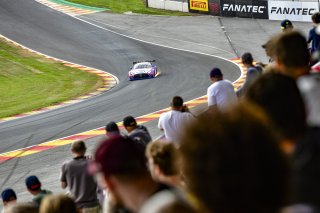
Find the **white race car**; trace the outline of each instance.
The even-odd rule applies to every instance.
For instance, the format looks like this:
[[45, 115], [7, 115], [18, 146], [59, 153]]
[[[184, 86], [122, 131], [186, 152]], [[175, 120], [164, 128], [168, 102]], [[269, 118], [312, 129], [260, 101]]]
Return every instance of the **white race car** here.
[[157, 75], [157, 66], [151, 63], [156, 61], [154, 60], [151, 61], [135, 62], [133, 62], [133, 67], [131, 67], [128, 73], [128, 77], [130, 81], [135, 80], [151, 78], [155, 78]]

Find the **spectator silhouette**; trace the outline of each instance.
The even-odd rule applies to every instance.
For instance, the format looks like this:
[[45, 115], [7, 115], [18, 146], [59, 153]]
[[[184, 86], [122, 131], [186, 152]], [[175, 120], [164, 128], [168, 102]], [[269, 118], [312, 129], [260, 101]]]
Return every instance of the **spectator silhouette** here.
[[11, 205], [16, 204], [17, 200], [17, 198], [16, 194], [14, 190], [10, 188], [6, 188], [8, 189], [3, 190], [1, 194], [2, 199], [4, 208], [3, 207], [2, 213], [5, 213], [6, 209]]
[[171, 110], [167, 112], [161, 114], [159, 120], [158, 124], [158, 128], [163, 131], [164, 131], [165, 140], [168, 141], [172, 142], [176, 145], [178, 146], [180, 141], [179, 138], [183, 130], [184, 126], [194, 120], [194, 116], [190, 113], [187, 107], [183, 103], [183, 99], [179, 96], [175, 96], [172, 100], [170, 106], [171, 104]]
[[27, 177], [25, 181], [26, 186], [28, 190], [34, 197], [32, 200], [35, 204], [39, 207], [43, 198], [47, 195], [52, 194], [52, 192], [48, 190], [44, 189], [41, 188], [42, 185], [37, 176], [32, 175], [32, 176]]
[[318, 27], [320, 22], [320, 12], [315, 12], [311, 17], [314, 27], [309, 31], [307, 43], [311, 43], [311, 48], [310, 50], [313, 55], [312, 60], [312, 64], [316, 63], [319, 59], [320, 43], [320, 36], [318, 31]]
[[264, 75], [251, 85], [246, 95], [246, 99], [257, 104], [262, 107], [269, 116], [273, 123], [274, 130], [278, 132], [280, 137], [282, 146], [290, 158], [292, 163], [293, 175], [293, 198], [292, 203], [306, 204], [312, 206], [317, 206], [320, 210], [320, 184], [318, 180], [320, 179], [320, 129], [308, 127], [306, 123], [306, 115], [304, 102], [294, 79], [284, 75], [275, 73], [269, 73]]
[[181, 187], [182, 183], [180, 171], [180, 162], [178, 152], [175, 146], [171, 143], [166, 142], [162, 141], [155, 141], [148, 144], [146, 151], [146, 155], [148, 159], [148, 163], [151, 174], [154, 179], [155, 180], [163, 183], [169, 185], [176, 187]]
[[223, 75], [220, 69], [218, 68], [213, 68], [210, 72], [210, 80], [212, 81], [212, 85], [207, 89], [208, 104], [209, 110], [208, 108], [208, 112], [212, 112], [218, 110], [224, 110], [232, 105], [237, 101], [237, 97], [233, 86], [231, 82], [223, 79]]
[[128, 133], [128, 137], [135, 141], [136, 141], [140, 142], [146, 146], [148, 143], [152, 141], [152, 139], [147, 128], [146, 127], [142, 125], [138, 125], [135, 119], [131, 116], [128, 116], [123, 119], [123, 124]]
[[246, 78], [244, 83], [236, 92], [236, 93], [238, 97], [242, 97], [245, 93], [249, 86], [253, 82], [262, 74], [262, 68], [258, 66], [254, 66], [253, 63], [253, 58], [251, 53], [247, 52], [241, 56], [241, 60], [244, 66], [246, 67], [247, 71]]
[[109, 122], [105, 127], [106, 133], [106, 134], [109, 138], [110, 137], [114, 135], [119, 135], [121, 134], [118, 126], [114, 121]]
[[152, 178], [147, 168], [146, 160], [144, 151], [139, 143], [134, 143], [131, 138], [119, 136], [108, 139], [100, 144], [95, 154], [96, 163], [101, 170], [103, 177], [105, 183], [113, 200], [111, 203], [115, 206], [123, 206], [134, 212], [146, 213], [163, 212], [161, 209], [178, 201], [175, 195], [168, 186], [155, 182]]
[[291, 32], [293, 29], [294, 28], [292, 22], [290, 20], [286, 19], [282, 20], [280, 23], [280, 27], [283, 33], [284, 32]]
[[63, 164], [61, 170], [61, 177], [60, 175], [61, 187], [64, 189], [68, 187], [74, 200], [75, 200], [76, 206], [84, 212], [99, 213], [100, 209], [99, 202], [97, 196], [97, 184], [93, 177], [87, 172], [87, 168], [89, 163], [89, 161], [85, 155], [87, 149], [85, 143], [82, 141], [77, 141], [71, 144], [71, 151], [74, 158], [71, 160]]
[[81, 213], [78, 211], [73, 199], [66, 195], [60, 194], [56, 195], [50, 195], [44, 198], [42, 203], [41, 204], [39, 213]]
[[285, 156], [280, 149], [273, 133], [269, 126], [268, 120], [262, 110], [249, 104], [243, 104], [232, 108], [228, 111], [218, 111], [212, 115], [201, 116], [193, 125], [189, 126], [182, 140], [182, 144], [180, 148], [182, 156], [183, 173], [185, 178], [186, 185], [190, 192], [197, 207], [198, 212], [219, 212], [230, 213], [243, 212], [276, 213], [287, 203], [288, 183], [288, 168]]

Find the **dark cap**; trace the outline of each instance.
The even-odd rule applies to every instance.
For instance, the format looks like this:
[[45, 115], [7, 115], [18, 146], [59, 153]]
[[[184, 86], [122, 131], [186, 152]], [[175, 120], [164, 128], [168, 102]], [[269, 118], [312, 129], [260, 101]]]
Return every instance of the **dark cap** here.
[[292, 28], [293, 26], [291, 21], [287, 19], [283, 20], [282, 20], [280, 24], [281, 25], [281, 29], [283, 30], [288, 28]]
[[110, 122], [106, 125], [105, 130], [108, 132], [120, 132], [118, 125], [113, 121]]
[[110, 138], [103, 141], [97, 149], [95, 156], [95, 161], [96, 167], [100, 169], [102, 173], [106, 176], [115, 175], [126, 175], [143, 174], [147, 172], [146, 160], [144, 150], [144, 146], [134, 141], [127, 137], [124, 137], [119, 135]]
[[137, 123], [135, 119], [135, 118], [132, 117], [132, 116], [128, 116], [124, 118], [123, 121], [123, 125], [126, 127], [131, 127], [137, 125]]
[[26, 178], [25, 182], [28, 189], [33, 191], [38, 190], [41, 188], [41, 183], [37, 177], [35, 176], [28, 176], [30, 177]]
[[211, 78], [216, 77], [222, 77], [223, 75], [220, 69], [218, 68], [213, 68], [210, 72], [210, 76]]
[[2, 191], [1, 195], [3, 202], [7, 202], [9, 201], [16, 200], [17, 198], [16, 194], [13, 189], [9, 188], [5, 189], [4, 191]]

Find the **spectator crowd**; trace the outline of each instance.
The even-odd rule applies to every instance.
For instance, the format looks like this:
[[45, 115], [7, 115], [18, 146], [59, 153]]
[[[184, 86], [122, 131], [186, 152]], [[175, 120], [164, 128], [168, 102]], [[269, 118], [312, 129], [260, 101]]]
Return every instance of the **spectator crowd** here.
[[[320, 12], [311, 16], [315, 26], [310, 32], [308, 41], [300, 32], [295, 30], [289, 19], [281, 22], [282, 33], [273, 37], [263, 45], [270, 59], [270, 63], [265, 65], [260, 63], [255, 64], [252, 54], [247, 52], [242, 55], [241, 59], [247, 70], [247, 76], [241, 88], [234, 88], [231, 82], [223, 78], [223, 70], [215, 66], [208, 74], [208, 80], [213, 83], [207, 88], [208, 109], [197, 115], [192, 114], [180, 96], [173, 97], [170, 104], [171, 110], [162, 114], [158, 122], [158, 127], [164, 134], [162, 138], [153, 141], [146, 127], [138, 124], [134, 117], [128, 116], [123, 119], [123, 125], [128, 134], [122, 133], [116, 123], [112, 121], [106, 125], [106, 138], [98, 144], [92, 157], [86, 155], [87, 148], [84, 141], [77, 141], [72, 144], [70, 150], [71, 159], [61, 166], [60, 181], [62, 189], [69, 189], [66, 194], [54, 194], [50, 191], [42, 188], [41, 182], [37, 176], [31, 175], [25, 179], [26, 189], [34, 197], [28, 202], [20, 202], [14, 190], [9, 187], [1, 192], [4, 208], [2, 213], [30, 213], [34, 212], [47, 213], [119, 213], [123, 212], [156, 213], [186, 212], [215, 213], [314, 213], [320, 210], [320, 74], [312, 71], [311, 66], [317, 66], [320, 44], [320, 37], [317, 33], [317, 27], [320, 22]], [[308, 48], [308, 42], [312, 44], [311, 53]]]

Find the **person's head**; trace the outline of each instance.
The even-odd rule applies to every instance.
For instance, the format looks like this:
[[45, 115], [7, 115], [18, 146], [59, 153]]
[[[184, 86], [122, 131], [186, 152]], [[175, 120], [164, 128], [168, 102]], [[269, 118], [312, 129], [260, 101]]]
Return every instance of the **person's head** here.
[[311, 17], [313, 23], [317, 25], [318, 24], [320, 23], [320, 12], [315, 12], [317, 13], [314, 13]]
[[18, 204], [11, 205], [6, 209], [5, 213], [39, 213], [39, 207], [32, 203], [16, 203]]
[[108, 123], [105, 128], [106, 132], [107, 137], [108, 136], [112, 135], [116, 135], [120, 134], [120, 131], [118, 125], [113, 121], [112, 121]]
[[293, 25], [291, 21], [287, 19], [283, 20], [282, 20], [280, 24], [281, 30], [284, 32], [289, 32], [293, 30]]
[[77, 208], [75, 204], [73, 199], [66, 195], [62, 194], [58, 194], [56, 195], [51, 195], [44, 197], [43, 201], [41, 203], [40, 209], [39, 213], [77, 213]]
[[184, 103], [182, 98], [179, 96], [174, 96], [172, 99], [171, 103], [171, 107], [176, 110], [182, 110], [183, 106], [183, 102]]
[[[177, 150], [174, 144], [172, 143], [161, 141], [155, 141], [153, 142], [148, 144], [146, 150], [146, 155], [148, 159], [148, 163], [151, 174], [154, 179], [158, 181], [166, 183], [167, 177], [178, 176], [180, 175], [180, 163]], [[173, 184], [169, 183], [167, 183], [171, 185]]]
[[212, 82], [215, 82], [219, 80], [223, 79], [223, 75], [220, 69], [215, 67], [216, 68], [213, 68], [210, 72], [210, 78]]
[[27, 188], [30, 193], [34, 195], [38, 194], [41, 190], [41, 183], [38, 178], [38, 177], [33, 175], [31, 176], [30, 176], [25, 179], [25, 183]]
[[180, 148], [182, 160], [182, 170], [187, 188], [195, 199], [200, 212], [223, 212], [227, 213], [238, 212], [252, 212], [275, 213], [285, 202], [287, 190], [287, 168], [286, 159], [284, 155], [281, 151], [270, 127], [266, 115], [257, 107], [248, 103], [236, 106], [228, 111], [222, 112], [216, 112], [215, 114], [203, 116], [198, 119], [191, 125], [187, 129], [181, 141], [182, 143]]
[[247, 52], [245, 53], [241, 56], [241, 60], [244, 65], [248, 65], [252, 66], [253, 64], [253, 58], [251, 53]]
[[17, 199], [17, 198], [16, 194], [14, 190], [10, 188], [6, 188], [8, 189], [3, 190], [1, 194], [2, 199], [3, 203], [4, 207], [5, 206], [10, 203], [10, 204], [12, 203], [16, 203]]
[[124, 118], [123, 121], [123, 125], [125, 128], [129, 133], [135, 129], [137, 128], [137, 123], [134, 117], [130, 116], [128, 116]]
[[273, 123], [274, 127], [281, 135], [285, 139], [297, 139], [304, 132], [306, 124], [306, 115], [305, 106], [302, 98], [298, 88], [296, 84], [295, 80], [287, 76], [277, 73], [268, 73], [263, 75], [258, 79], [249, 87], [245, 97], [248, 100], [260, 106], [270, 117]]
[[309, 69], [310, 53], [309, 53], [306, 39], [301, 33], [294, 31], [286, 33], [284, 33], [276, 36], [272, 39], [272, 43], [273, 47], [272, 47], [276, 63], [276, 69], [280, 72], [291, 77], [295, 78], [295, 79], [302, 75], [309, 73]]
[[85, 144], [84, 141], [75, 141], [77, 142], [73, 142], [71, 145], [71, 149], [72, 153], [76, 156], [84, 156], [86, 152], [87, 149]]
[[[122, 204], [131, 209], [135, 209], [136, 205], [132, 200], [149, 186], [143, 184], [148, 184], [152, 179], [149, 173], [145, 156], [145, 148], [139, 143], [134, 142], [133, 140], [127, 137], [116, 136], [105, 140], [98, 147], [95, 154], [95, 162], [100, 170], [104, 181], [116, 204]], [[128, 190], [132, 190], [129, 193]]]

